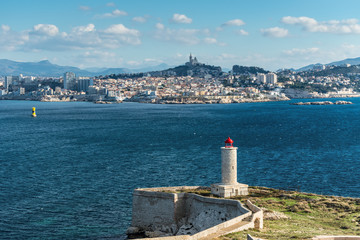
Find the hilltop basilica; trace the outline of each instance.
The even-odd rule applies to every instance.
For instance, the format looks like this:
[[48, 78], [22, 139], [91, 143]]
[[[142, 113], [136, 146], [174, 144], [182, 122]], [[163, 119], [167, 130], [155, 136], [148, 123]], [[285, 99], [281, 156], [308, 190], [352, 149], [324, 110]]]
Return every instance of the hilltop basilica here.
[[193, 58], [190, 52], [189, 60], [190, 61], [185, 64], [187, 66], [193, 66], [200, 65], [200, 64], [195, 56], [195, 58]]

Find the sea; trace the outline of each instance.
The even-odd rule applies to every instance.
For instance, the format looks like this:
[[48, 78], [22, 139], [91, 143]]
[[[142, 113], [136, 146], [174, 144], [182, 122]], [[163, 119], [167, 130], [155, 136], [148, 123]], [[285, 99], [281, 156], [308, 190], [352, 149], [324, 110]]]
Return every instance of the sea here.
[[[342, 99], [352, 101], [353, 105], [294, 106], [291, 102], [317, 100], [311, 99], [261, 103], [199, 105], [164, 105], [133, 103], [111, 104], [96, 104], [85, 102], [56, 102], [0, 101], [0, 239], [126, 239], [125, 231], [131, 225], [132, 193], [134, 188], [164, 186], [195, 185], [208, 186], [221, 180], [221, 166], [220, 149], [227, 137], [231, 137], [238, 148], [238, 181], [253, 186], [263, 186], [288, 190], [296, 190], [321, 194], [360, 197], [360, 98]], [[36, 107], [37, 117], [31, 118], [32, 107]], [[320, 99], [334, 101], [339, 99]]]

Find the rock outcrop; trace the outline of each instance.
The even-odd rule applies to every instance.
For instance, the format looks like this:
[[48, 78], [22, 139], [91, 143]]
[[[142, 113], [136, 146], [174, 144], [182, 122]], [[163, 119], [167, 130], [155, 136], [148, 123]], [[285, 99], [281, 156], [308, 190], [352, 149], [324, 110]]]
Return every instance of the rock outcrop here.
[[291, 103], [291, 105], [342, 105], [353, 104], [353, 103], [349, 101], [344, 101], [340, 100], [335, 102], [327, 101], [310, 102], [301, 102]]

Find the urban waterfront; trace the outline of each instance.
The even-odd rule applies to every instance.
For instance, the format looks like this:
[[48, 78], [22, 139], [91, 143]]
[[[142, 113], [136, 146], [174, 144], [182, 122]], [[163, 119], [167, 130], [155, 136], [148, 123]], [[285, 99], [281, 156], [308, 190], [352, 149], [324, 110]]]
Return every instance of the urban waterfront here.
[[[220, 148], [229, 135], [238, 148], [238, 181], [246, 184], [285, 189], [297, 189], [308, 192], [356, 197], [360, 197], [359, 169], [360, 139], [360, 98], [351, 98], [353, 105], [295, 106], [289, 104], [300, 100], [280, 102], [219, 105], [159, 105], [131, 103], [100, 105], [84, 102], [61, 102], [55, 103], [20, 101], [0, 101], [0, 130], [1, 134], [0, 157], [0, 206], [0, 238], [45, 239], [73, 238], [122, 239], [131, 219], [131, 195], [133, 188], [182, 185], [209, 185], [220, 180]], [[31, 109], [34, 105], [37, 109], [37, 118], [31, 118]]]

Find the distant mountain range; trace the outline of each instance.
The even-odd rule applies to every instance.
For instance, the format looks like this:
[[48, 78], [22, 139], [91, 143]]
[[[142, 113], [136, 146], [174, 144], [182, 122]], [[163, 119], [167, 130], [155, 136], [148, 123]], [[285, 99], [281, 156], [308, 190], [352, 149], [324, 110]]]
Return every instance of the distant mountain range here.
[[[82, 76], [103, 76], [113, 74], [149, 72], [164, 71], [170, 71], [179, 70], [179, 66], [174, 68], [174, 66], [170, 66], [164, 63], [154, 66], [143, 68], [136, 69], [122, 68], [91, 68], [81, 69], [76, 67], [68, 66], [62, 66], [54, 64], [46, 60], [38, 62], [18, 62], [5, 59], [0, 59], [0, 76], [17, 75], [21, 74], [31, 76], [42, 76], [57, 77], [61, 76], [66, 72], [73, 72], [77, 75]], [[338, 66], [346, 64], [356, 65], [360, 65], [360, 57], [356, 58], [350, 58], [343, 60], [329, 63], [324, 65], [331, 65]], [[245, 71], [252, 72], [252, 70], [259, 72], [266, 71], [260, 68], [252, 67], [253, 68], [234, 65], [239, 72]], [[322, 65], [324, 64], [316, 63], [318, 64], [313, 64], [294, 70], [297, 71], [304, 71], [309, 70], [318, 65]], [[228, 72], [228, 68], [224, 71]]]
[[323, 65], [332, 66], [330, 65], [336, 66], [340, 66], [345, 64], [358, 65], [360, 64], [360, 57], [356, 58], [350, 58], [339, 61], [332, 62], [327, 64], [315, 63], [317, 64], [311, 64], [301, 68], [300, 68], [295, 71], [304, 71], [309, 70], [314, 68], [312, 67]]
[[164, 70], [165, 69], [170, 68], [170, 66], [164, 63], [156, 66], [149, 67], [137, 69], [119, 68], [93, 68], [81, 69], [76, 67], [68, 66], [62, 66], [53, 64], [46, 60], [38, 62], [18, 62], [5, 59], [0, 59], [0, 76], [15, 75], [21, 74], [31, 76], [48, 76], [57, 77], [61, 76], [66, 72], [73, 72], [77, 75], [84, 76], [103, 76], [113, 74], [130, 73], [134, 73], [154, 71]]

